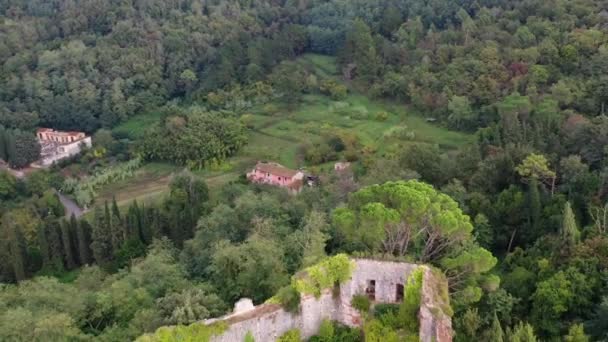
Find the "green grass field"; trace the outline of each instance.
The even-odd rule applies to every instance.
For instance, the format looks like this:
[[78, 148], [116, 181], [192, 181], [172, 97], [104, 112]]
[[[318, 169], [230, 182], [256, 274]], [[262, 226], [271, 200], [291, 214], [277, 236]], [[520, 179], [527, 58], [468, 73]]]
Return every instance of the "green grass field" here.
[[[473, 140], [473, 136], [467, 134], [451, 131], [428, 122], [421, 116], [409, 110], [405, 105], [387, 101], [373, 100], [352, 90], [344, 100], [335, 101], [326, 96], [315, 94], [305, 95], [299, 105], [291, 111], [282, 102], [270, 104], [277, 109], [268, 113], [268, 105], [256, 107], [248, 111], [251, 115], [249, 142], [238, 154], [219, 167], [199, 171], [195, 173], [205, 178], [212, 190], [220, 188], [248, 170], [259, 160], [275, 161], [292, 168], [306, 166], [297, 157], [298, 148], [303, 144], [320, 139], [324, 133], [339, 130], [356, 135], [362, 145], [378, 152], [382, 152], [399, 142], [401, 145], [413, 142], [423, 142], [437, 144], [444, 150], [454, 149]], [[108, 186], [99, 192], [98, 201], [110, 200], [115, 195], [120, 205], [126, 205], [135, 199], [146, 202], [158, 200], [166, 190], [172, 173], [180, 170], [180, 168], [165, 164], [152, 163], [143, 167], [134, 178]], [[310, 72], [314, 72], [320, 80], [331, 78], [339, 82], [340, 77], [333, 57], [310, 54], [306, 54], [295, 61]], [[160, 112], [154, 112], [144, 115], [138, 116], [116, 127], [113, 131], [134, 139], [142, 135], [145, 129], [160, 119]], [[376, 119], [379, 112], [388, 113], [386, 120]], [[388, 133], [396, 130], [403, 133], [398, 139]]]
[[161, 117], [161, 111], [154, 111], [145, 114], [141, 114], [133, 117], [112, 129], [112, 132], [117, 135], [127, 137], [131, 139], [136, 139], [142, 136], [145, 132], [145, 130], [159, 121]]

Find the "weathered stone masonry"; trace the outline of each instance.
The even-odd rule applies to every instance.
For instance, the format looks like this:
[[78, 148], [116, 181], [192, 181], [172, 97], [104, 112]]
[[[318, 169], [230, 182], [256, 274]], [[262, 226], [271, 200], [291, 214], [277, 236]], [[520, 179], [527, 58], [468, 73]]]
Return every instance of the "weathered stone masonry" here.
[[211, 338], [213, 342], [234, 342], [243, 341], [246, 334], [250, 331], [257, 342], [272, 342], [290, 329], [299, 329], [303, 338], [307, 339], [316, 334], [323, 320], [327, 319], [351, 326], [360, 326], [362, 320], [359, 312], [351, 306], [351, 300], [354, 295], [374, 292], [375, 301], [381, 303], [398, 303], [399, 286], [403, 286], [414, 270], [420, 268], [424, 269], [421, 304], [419, 316], [420, 322], [419, 339], [424, 342], [452, 342], [451, 318], [442, 310], [448, 304], [441, 292], [447, 293], [446, 284], [433, 273], [430, 268], [421, 265], [363, 259], [354, 259], [355, 266], [350, 280], [341, 284], [339, 294], [329, 289], [325, 290], [319, 298], [309, 295], [301, 297], [300, 312], [291, 314], [277, 304], [265, 304], [249, 309], [242, 309], [230, 315], [217, 319], [205, 321], [206, 325], [220, 320], [228, 323], [229, 327], [223, 335]]

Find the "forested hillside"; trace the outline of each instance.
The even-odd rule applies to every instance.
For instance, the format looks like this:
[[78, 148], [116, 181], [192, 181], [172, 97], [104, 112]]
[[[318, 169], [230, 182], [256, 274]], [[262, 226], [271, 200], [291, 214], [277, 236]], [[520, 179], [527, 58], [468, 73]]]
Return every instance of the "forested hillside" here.
[[[224, 313], [242, 296], [260, 303], [275, 295], [286, 308], [295, 303], [289, 275], [338, 253], [432, 264], [448, 278], [456, 341], [608, 341], [608, 99], [608, 0], [287, 0], [120, 0], [0, 0], [0, 158], [19, 168], [37, 153], [31, 143], [36, 126], [94, 133], [94, 147], [74, 159], [19, 180], [0, 169], [0, 282], [0, 340], [132, 340], [163, 325], [188, 324]], [[188, 167], [190, 171], [167, 175], [166, 192], [154, 200], [121, 207], [115, 202], [96, 201], [97, 192], [108, 184], [138, 182], [137, 169], [153, 162], [173, 170]], [[249, 184], [244, 176], [256, 160], [276, 160], [319, 176], [317, 185], [295, 196], [268, 186]], [[398, 342], [404, 335], [396, 308], [368, 318], [360, 330], [335, 326], [336, 334], [321, 341], [378, 341], [387, 336]], [[64, 211], [53, 189], [60, 189], [91, 209], [83, 218], [63, 219]], [[347, 172], [334, 172], [333, 162], [350, 161]], [[27, 154], [16, 152], [18, 138], [28, 142]], [[218, 186], [208, 175], [227, 177]]]

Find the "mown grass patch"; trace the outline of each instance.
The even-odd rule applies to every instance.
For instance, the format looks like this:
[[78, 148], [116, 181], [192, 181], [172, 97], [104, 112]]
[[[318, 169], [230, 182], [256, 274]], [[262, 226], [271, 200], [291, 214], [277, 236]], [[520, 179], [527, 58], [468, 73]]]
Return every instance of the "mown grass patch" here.
[[130, 118], [128, 120], [113, 128], [112, 131], [115, 135], [121, 137], [125, 137], [134, 140], [141, 137], [145, 132], [148, 128], [154, 125], [159, 122], [162, 115], [160, 111], [153, 111], [147, 113], [138, 115]]

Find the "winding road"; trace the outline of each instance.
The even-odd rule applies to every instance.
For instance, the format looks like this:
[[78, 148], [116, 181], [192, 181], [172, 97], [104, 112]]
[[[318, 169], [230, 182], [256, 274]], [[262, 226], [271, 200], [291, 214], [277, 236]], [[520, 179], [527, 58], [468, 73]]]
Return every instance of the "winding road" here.
[[65, 209], [65, 216], [69, 218], [73, 215], [77, 218], [81, 217], [85, 212], [84, 210], [77, 205], [77, 203], [68, 197], [64, 195], [58, 191], [56, 191], [60, 201], [64, 207]]

